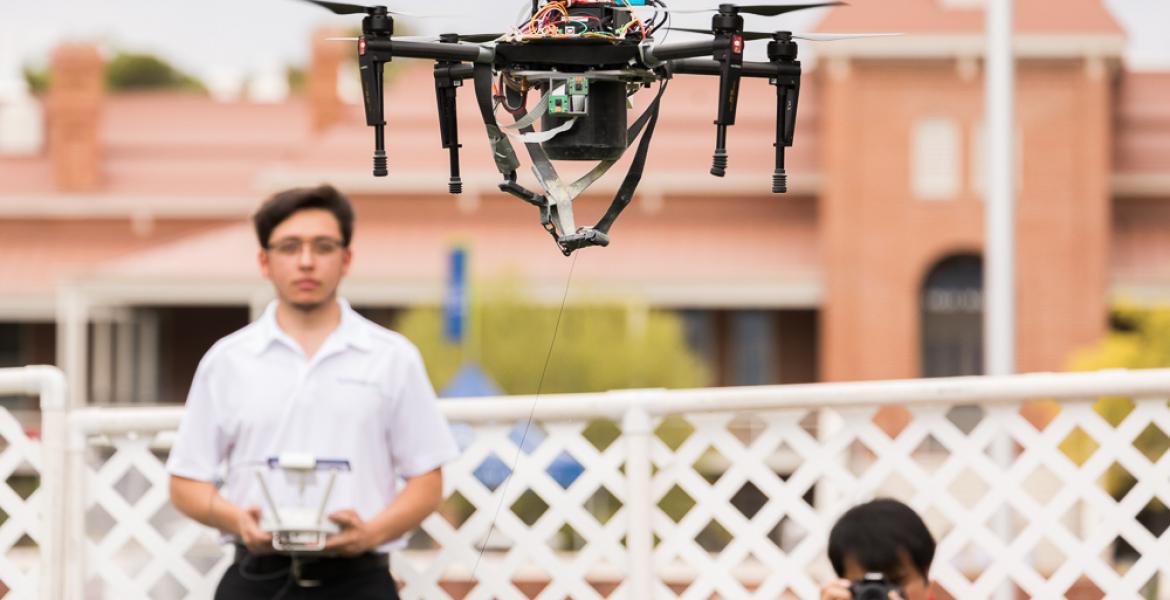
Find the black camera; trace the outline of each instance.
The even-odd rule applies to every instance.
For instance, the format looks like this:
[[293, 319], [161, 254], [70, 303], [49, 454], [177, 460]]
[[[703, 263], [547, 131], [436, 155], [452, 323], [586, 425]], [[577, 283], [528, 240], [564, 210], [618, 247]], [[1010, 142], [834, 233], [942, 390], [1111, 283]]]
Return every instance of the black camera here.
[[850, 587], [851, 597], [855, 600], [889, 600], [889, 592], [894, 591], [904, 597], [901, 590], [887, 579], [882, 573], [868, 573], [859, 581], [853, 582]]

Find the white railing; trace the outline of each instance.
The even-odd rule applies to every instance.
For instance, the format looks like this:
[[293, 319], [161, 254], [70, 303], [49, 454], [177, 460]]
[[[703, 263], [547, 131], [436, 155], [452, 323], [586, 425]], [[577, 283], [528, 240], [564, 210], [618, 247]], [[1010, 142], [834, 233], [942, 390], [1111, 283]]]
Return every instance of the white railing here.
[[[64, 482], [61, 478], [45, 477], [45, 473], [65, 473], [66, 392], [65, 379], [61, 371], [53, 367], [34, 366], [0, 370], [0, 395], [38, 396], [42, 417], [42, 432], [39, 440], [31, 438], [8, 410], [0, 408], [0, 477], [5, 482], [0, 487], [0, 509], [6, 517], [0, 527], [0, 580], [7, 595], [16, 598], [33, 598], [40, 592], [40, 598], [56, 599], [64, 596], [59, 574], [44, 565], [65, 565], [64, 535], [67, 527]], [[26, 483], [14, 487], [14, 478], [22, 478]], [[29, 495], [22, 497], [17, 488]]]
[[[1153, 370], [677, 391], [627, 391], [602, 394], [455, 400], [442, 402], [451, 421], [470, 425], [469, 443], [459, 459], [445, 468], [446, 504], [391, 562], [407, 598], [740, 598], [816, 598], [818, 585], [831, 575], [824, 552], [828, 530], [841, 511], [876, 494], [899, 497], [921, 512], [940, 542], [930, 576], [953, 598], [987, 598], [1009, 583], [1031, 598], [1069, 597], [1094, 588], [1109, 598], [1165, 597], [1170, 586], [1170, 537], [1164, 527], [1139, 521], [1159, 500], [1170, 505], [1170, 408], [1170, 370]], [[44, 554], [42, 572], [69, 597], [205, 598], [231, 559], [210, 531], [179, 516], [169, 504], [163, 460], [182, 408], [106, 408], [77, 410], [54, 424], [47, 421], [41, 456], [48, 458], [52, 428], [60, 426], [70, 439], [71, 460], [59, 474], [45, 467], [42, 494], [57, 480], [70, 488], [69, 505], [42, 513], [42, 518], [63, 525], [61, 552]], [[1129, 397], [1125, 419], [1111, 425], [1092, 408], [1101, 397]], [[1101, 481], [1122, 469], [1137, 483], [1117, 501]], [[904, 406], [913, 418], [906, 424], [873, 419], [884, 406]], [[23, 522], [44, 553], [54, 548], [42, 524]], [[1010, 464], [997, 463], [992, 448], [1006, 436], [1014, 450]], [[518, 448], [514, 426], [535, 418], [528, 442]], [[1135, 550], [1129, 555], [1116, 555], [1120, 540]], [[512, 474], [502, 483], [491, 465]], [[35, 493], [28, 503], [53, 506]]]

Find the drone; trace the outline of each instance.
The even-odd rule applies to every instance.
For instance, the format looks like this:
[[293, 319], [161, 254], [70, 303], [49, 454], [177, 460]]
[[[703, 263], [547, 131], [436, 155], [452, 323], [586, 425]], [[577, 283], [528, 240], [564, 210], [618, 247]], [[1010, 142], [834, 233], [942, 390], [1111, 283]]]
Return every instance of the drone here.
[[[795, 11], [846, 4], [839, 1], [762, 5], [720, 4], [717, 9], [668, 9], [665, 0], [534, 0], [525, 21], [508, 33], [444, 34], [430, 40], [394, 35], [394, 16], [413, 16], [381, 6], [365, 6], [319, 0], [305, 0], [339, 14], [363, 14], [360, 38], [342, 38], [356, 41], [366, 121], [374, 130], [373, 176], [388, 176], [384, 106], [384, 66], [395, 58], [434, 59], [434, 76], [441, 141], [450, 156], [449, 193], [462, 193], [455, 91], [470, 78], [501, 181], [499, 189], [539, 208], [541, 224], [566, 257], [579, 248], [608, 245], [610, 228], [630, 202], [639, 183], [659, 113], [660, 101], [670, 79], [676, 75], [717, 76], [719, 83], [715, 147], [710, 175], [724, 177], [728, 163], [726, 130], [735, 123], [741, 78], [766, 78], [776, 89], [775, 166], [771, 182], [772, 193], [786, 193], [785, 148], [793, 146], [801, 73], [796, 40], [821, 41], [897, 34], [795, 34], [786, 30], [772, 33], [744, 31], [744, 15], [777, 16]], [[607, 210], [593, 226], [577, 226], [572, 203], [637, 143], [629, 169]], [[710, 35], [710, 39], [656, 44], [654, 37], [673, 13], [714, 12], [709, 30], [666, 27], [666, 31], [677, 30]], [[518, 158], [511, 141], [524, 145], [543, 193], [532, 191], [517, 183]], [[575, 181], [564, 182], [553, 166], [552, 161], [597, 161], [597, 165]], [[658, 83], [654, 98], [640, 116], [629, 121], [630, 97]], [[767, 62], [744, 61], [745, 42], [768, 39]], [[501, 106], [514, 121], [501, 125], [496, 114]], [[638, 16], [647, 12], [653, 16], [645, 21]]]

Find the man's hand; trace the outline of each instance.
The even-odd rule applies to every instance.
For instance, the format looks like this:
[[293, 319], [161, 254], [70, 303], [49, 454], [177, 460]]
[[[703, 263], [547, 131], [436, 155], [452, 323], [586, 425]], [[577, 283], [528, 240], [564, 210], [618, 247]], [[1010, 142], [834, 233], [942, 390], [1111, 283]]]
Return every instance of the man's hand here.
[[272, 541], [272, 535], [260, 528], [259, 522], [261, 515], [261, 509], [256, 506], [249, 506], [239, 512], [238, 530], [243, 543], [252, 554], [265, 554], [273, 552]]
[[337, 534], [329, 537], [326, 541], [325, 550], [335, 552], [343, 556], [351, 557], [360, 555], [374, 548], [377, 544], [373, 528], [352, 509], [345, 509], [332, 514], [327, 518], [341, 526], [341, 531]]

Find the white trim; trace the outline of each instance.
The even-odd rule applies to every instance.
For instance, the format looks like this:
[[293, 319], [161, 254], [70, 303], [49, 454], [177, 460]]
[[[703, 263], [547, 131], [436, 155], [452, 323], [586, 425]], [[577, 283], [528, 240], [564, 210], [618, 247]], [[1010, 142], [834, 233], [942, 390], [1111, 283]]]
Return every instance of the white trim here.
[[29, 295], [25, 296], [15, 295], [0, 297], [0, 321], [33, 322], [54, 322], [56, 317], [56, 301], [53, 294], [44, 294], [42, 295]]
[[141, 196], [56, 194], [32, 195], [6, 195], [0, 205], [0, 218], [45, 218], [68, 219], [95, 218], [130, 218], [139, 219], [162, 218], [237, 218], [250, 216], [264, 196], [260, 192], [253, 196], [231, 196], [219, 195], [203, 196], [145, 195]]
[[1141, 198], [1156, 197], [1165, 197], [1170, 198], [1170, 172], [1165, 173], [1123, 174], [1112, 174], [1111, 183], [1114, 200], [1124, 197], [1137, 197]]
[[[981, 34], [922, 34], [912, 33], [904, 36], [855, 40], [844, 40], [817, 47], [818, 58], [897, 59], [915, 59], [984, 56], [986, 51], [986, 38]], [[1045, 34], [1019, 34], [1013, 38], [1014, 55], [1018, 59], [1040, 59], [1098, 57], [1120, 60], [1125, 47], [1125, 38], [1120, 34], [1077, 34], [1067, 35]]]
[[[686, 282], [608, 282], [595, 288], [605, 290], [590, 297], [575, 300], [627, 302], [633, 300], [655, 307], [668, 308], [729, 308], [750, 309], [818, 308], [823, 301], [824, 289], [817, 275], [807, 275], [785, 281], [731, 282], [704, 281]], [[267, 281], [245, 282], [204, 278], [192, 280], [142, 281], [111, 279], [89, 279], [74, 282], [71, 288], [83, 296], [90, 306], [150, 305], [155, 306], [230, 305], [251, 307], [272, 296]], [[339, 287], [339, 293], [354, 305], [387, 306], [408, 306], [440, 303], [444, 293], [444, 284], [441, 280], [411, 281], [362, 280], [350, 278]], [[564, 281], [542, 281], [526, 284], [526, 291], [536, 302], [559, 305], [564, 293]]]

